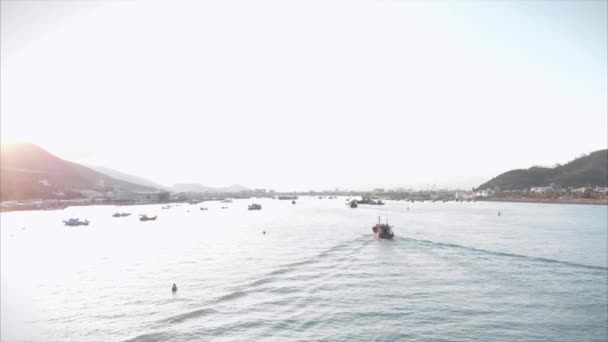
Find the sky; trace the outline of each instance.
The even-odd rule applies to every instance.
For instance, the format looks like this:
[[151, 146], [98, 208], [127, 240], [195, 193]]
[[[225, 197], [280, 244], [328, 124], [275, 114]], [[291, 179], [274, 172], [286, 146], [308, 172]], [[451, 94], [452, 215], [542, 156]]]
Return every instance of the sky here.
[[100, 165], [169, 185], [176, 183], [199, 183], [214, 187], [235, 184], [280, 190], [402, 188], [470, 188], [510, 169], [567, 162], [582, 154], [608, 147], [607, 1], [568, 1], [246, 1], [1, 1], [0, 39], [0, 140], [32, 142], [63, 158], [89, 165]]

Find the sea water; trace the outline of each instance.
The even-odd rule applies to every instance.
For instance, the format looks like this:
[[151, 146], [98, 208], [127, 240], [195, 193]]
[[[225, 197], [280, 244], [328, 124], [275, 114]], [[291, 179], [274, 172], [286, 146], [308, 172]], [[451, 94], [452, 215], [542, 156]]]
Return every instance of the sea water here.
[[[325, 199], [303, 197], [294, 205], [289, 201], [266, 199], [235, 200], [230, 204], [212, 202], [161, 209], [161, 205], [72, 207], [62, 210], [1, 213], [1, 340], [6, 341], [257, 341], [264, 340], [319, 341], [607, 341], [608, 337], [608, 257], [607, 244], [608, 206], [485, 202], [412, 203], [389, 201], [383, 206], [360, 205], [357, 209], [345, 206], [345, 198]], [[380, 217], [394, 227], [395, 240], [374, 240], [371, 228]], [[73, 217], [92, 221], [89, 226], [65, 227], [61, 220]], [[157, 221], [140, 222], [137, 214], [158, 215]], [[262, 211], [247, 211], [249, 203], [262, 203]], [[113, 218], [113, 212], [132, 212], [130, 217]], [[175, 294], [170, 290], [173, 282], [179, 287]]]

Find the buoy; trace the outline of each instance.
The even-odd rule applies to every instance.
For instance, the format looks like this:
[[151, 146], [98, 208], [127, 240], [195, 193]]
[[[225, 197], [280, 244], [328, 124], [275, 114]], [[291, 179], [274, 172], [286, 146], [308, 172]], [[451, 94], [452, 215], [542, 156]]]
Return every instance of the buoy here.
[[172, 285], [172, 292], [176, 292], [177, 291], [177, 287], [175, 283]]

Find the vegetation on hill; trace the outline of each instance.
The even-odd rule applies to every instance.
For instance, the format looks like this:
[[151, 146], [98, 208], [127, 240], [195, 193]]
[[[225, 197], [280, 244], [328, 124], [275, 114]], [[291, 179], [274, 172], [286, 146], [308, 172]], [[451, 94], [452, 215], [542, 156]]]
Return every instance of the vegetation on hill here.
[[0, 201], [11, 200], [44, 199], [61, 198], [75, 198], [82, 197], [81, 190], [111, 191], [114, 186], [119, 186], [123, 189], [146, 191], [155, 189], [118, 180], [78, 164], [61, 159], [57, 157], [38, 146], [30, 143], [13, 143], [9, 144], [2, 144], [0, 148]]
[[583, 156], [572, 161], [564, 165], [557, 165], [554, 167], [532, 167], [528, 169], [518, 169], [509, 171], [502, 174], [479, 186], [477, 190], [493, 189], [498, 186], [501, 190], [521, 190], [533, 187], [551, 186], [570, 187], [575, 188], [589, 186], [608, 186], [608, 150], [599, 150], [587, 155]]

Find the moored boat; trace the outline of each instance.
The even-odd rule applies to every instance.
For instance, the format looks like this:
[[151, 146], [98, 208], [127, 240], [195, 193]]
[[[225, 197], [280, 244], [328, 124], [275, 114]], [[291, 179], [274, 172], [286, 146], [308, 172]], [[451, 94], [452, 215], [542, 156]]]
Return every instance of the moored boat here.
[[66, 226], [79, 226], [81, 225], [88, 226], [89, 222], [88, 220], [81, 221], [80, 219], [76, 218], [70, 218], [70, 219], [66, 221], [66, 220], [63, 221]]
[[373, 233], [377, 240], [378, 239], [393, 239], [394, 235], [393, 230], [392, 232], [392, 227], [388, 225], [388, 220], [386, 224], [382, 224], [379, 216], [378, 223], [374, 226], [372, 228]]
[[259, 204], [251, 204], [248, 206], [248, 210], [261, 210], [262, 208], [263, 207]]
[[111, 215], [114, 217], [126, 217], [131, 215], [131, 213], [124, 213], [126, 212], [118, 213], [118, 212]]
[[145, 221], [156, 220], [157, 216], [149, 217], [148, 216], [144, 214], [145, 215], [140, 215], [140, 221]]
[[349, 202], [348, 205], [351, 208], [357, 208], [358, 206], [358, 204], [356, 200], [353, 200]]

